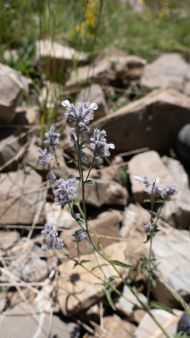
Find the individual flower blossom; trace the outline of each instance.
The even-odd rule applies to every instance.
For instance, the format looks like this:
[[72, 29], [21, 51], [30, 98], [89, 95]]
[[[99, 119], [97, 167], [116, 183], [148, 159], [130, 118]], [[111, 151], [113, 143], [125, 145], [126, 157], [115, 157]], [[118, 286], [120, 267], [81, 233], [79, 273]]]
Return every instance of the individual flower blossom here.
[[70, 202], [76, 198], [76, 180], [74, 179], [63, 180], [62, 178], [58, 180], [58, 185], [57, 189], [54, 190], [55, 200], [56, 203], [61, 205], [62, 209], [64, 206], [64, 205]]
[[46, 249], [59, 249], [63, 248], [64, 244], [62, 240], [63, 239], [60, 239], [56, 230], [55, 226], [51, 223], [46, 223], [42, 232], [41, 232], [45, 239], [45, 243], [43, 244], [43, 248]]
[[135, 178], [139, 183], [143, 183], [144, 185], [144, 190], [149, 194], [156, 197], [160, 197], [164, 199], [170, 199], [172, 195], [174, 195], [177, 191], [177, 190], [176, 186], [172, 184], [168, 184], [164, 185], [165, 184], [160, 184], [160, 179], [158, 178], [153, 179], [155, 180], [150, 180], [149, 178], [145, 176], [143, 177], [135, 176]]
[[88, 239], [88, 235], [86, 231], [82, 229], [80, 229], [76, 231], [75, 232], [73, 235], [75, 237], [75, 241], [78, 242]]
[[80, 103], [75, 107], [69, 100], [62, 101], [62, 106], [66, 108], [66, 110], [65, 115], [68, 120], [72, 122], [74, 127], [79, 129], [79, 132], [82, 133], [88, 130], [87, 126], [94, 117], [94, 110], [97, 110], [98, 108], [97, 104], [95, 103], [82, 102]]
[[110, 156], [110, 153], [109, 149], [115, 149], [115, 148], [114, 144], [110, 143], [107, 143], [106, 136], [106, 131], [104, 130], [100, 130], [96, 128], [97, 129], [94, 129], [93, 135], [90, 139], [90, 146], [93, 151], [95, 155], [95, 156], [99, 156], [106, 157]]
[[48, 132], [45, 133], [45, 136], [46, 138], [44, 142], [45, 143], [52, 147], [54, 147], [59, 144], [59, 140], [60, 134], [56, 132], [54, 127], [51, 127]]
[[38, 151], [39, 149], [39, 160], [40, 164], [44, 166], [49, 165], [51, 161], [53, 158], [53, 157], [50, 152], [49, 154], [47, 149], [43, 149], [39, 148]]
[[145, 222], [144, 224], [144, 228], [146, 232], [150, 232], [155, 229], [155, 224], [150, 222]]
[[55, 174], [52, 169], [48, 174], [47, 176], [47, 180], [50, 186], [51, 185], [55, 183], [57, 179]]

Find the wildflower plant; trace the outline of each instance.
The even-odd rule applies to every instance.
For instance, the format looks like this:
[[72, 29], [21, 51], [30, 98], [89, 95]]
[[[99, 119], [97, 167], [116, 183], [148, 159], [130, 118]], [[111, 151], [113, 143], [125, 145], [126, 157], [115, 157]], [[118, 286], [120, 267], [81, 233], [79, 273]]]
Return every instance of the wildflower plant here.
[[[108, 157], [112, 154], [109, 152], [115, 148], [114, 144], [107, 142], [106, 130], [94, 129], [91, 133], [88, 126], [93, 119], [94, 113], [98, 107], [96, 103], [80, 103], [76, 106], [68, 100], [65, 100], [61, 103], [65, 111], [64, 114], [70, 126], [70, 138], [77, 155], [78, 177], [66, 179], [56, 177], [52, 163], [56, 163], [59, 166], [56, 156], [56, 148], [59, 143], [60, 136], [52, 126], [45, 136], [45, 144], [47, 148], [43, 149], [39, 149], [39, 159], [41, 164], [49, 168], [49, 172], [47, 176], [48, 185], [52, 187], [55, 201], [62, 208], [66, 205], [68, 205], [72, 216], [78, 224], [78, 228], [73, 234], [73, 240], [77, 245], [78, 258], [67, 257], [73, 260], [74, 266], [80, 265], [87, 271], [94, 275], [94, 271], [89, 271], [85, 264], [87, 260], [81, 260], [79, 246], [81, 241], [87, 241], [91, 250], [102, 257], [108, 265], [112, 267], [116, 274], [106, 279], [100, 280], [104, 286], [105, 294], [110, 305], [114, 309], [114, 304], [111, 296], [111, 292], [121, 295], [120, 291], [115, 286], [115, 279], [119, 277], [123, 284], [127, 283], [125, 276], [119, 268], [128, 269], [134, 269], [134, 266], [130, 265], [118, 260], [114, 260], [106, 255], [101, 246], [94, 241], [94, 236], [89, 227], [85, 199], [85, 185], [93, 182], [89, 178], [94, 162], [97, 157]], [[155, 317], [150, 310], [150, 291], [155, 270], [155, 266], [152, 254], [152, 245], [153, 239], [158, 231], [158, 227], [157, 223], [160, 215], [160, 210], [156, 216], [153, 209], [157, 198], [161, 199], [163, 205], [177, 190], [175, 186], [171, 185], [161, 185], [158, 179], [150, 180], [146, 177], [137, 177], [136, 179], [144, 185], [144, 189], [150, 196], [151, 209], [150, 211], [151, 217], [150, 221], [144, 225], [147, 236], [147, 242], [150, 241], [150, 246], [148, 258], [144, 262], [148, 276], [148, 286], [147, 290], [148, 304], [143, 303], [134, 289], [131, 286], [131, 291], [142, 309], [147, 312], [164, 334], [164, 336], [170, 338], [165, 330]], [[59, 236], [55, 224], [46, 223], [42, 233], [44, 237], [44, 249], [62, 249], [64, 246], [64, 242]], [[87, 173], [84, 173], [82, 162], [85, 146], [90, 147], [93, 153], [92, 159]], [[80, 199], [77, 195], [80, 191]]]

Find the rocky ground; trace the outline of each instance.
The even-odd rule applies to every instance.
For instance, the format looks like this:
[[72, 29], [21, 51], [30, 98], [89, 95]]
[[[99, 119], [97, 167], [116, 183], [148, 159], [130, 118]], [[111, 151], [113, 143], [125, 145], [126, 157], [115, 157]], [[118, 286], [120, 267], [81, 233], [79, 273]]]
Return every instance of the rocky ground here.
[[[137, 338], [164, 337], [149, 315], [140, 310], [129, 288], [117, 281], [121, 296], [113, 295], [115, 311], [106, 302], [104, 286], [99, 284], [97, 278], [79, 266], [73, 267], [73, 262], [67, 259], [64, 253], [77, 257], [77, 249], [72, 236], [77, 226], [66, 207], [62, 209], [53, 203], [52, 191], [45, 186], [47, 173], [38, 161], [38, 146], [42, 144], [40, 117], [40, 107], [46, 104], [48, 108], [57, 109], [58, 115], [54, 123], [61, 133], [61, 143], [56, 153], [63, 169], [56, 172], [57, 176], [72, 177], [76, 175], [75, 156], [67, 135], [67, 125], [60, 108], [60, 99], [70, 98], [73, 102], [86, 101], [96, 102], [99, 106], [93, 125], [106, 129], [109, 141], [115, 144], [115, 152], [109, 161], [100, 160], [96, 162], [92, 171], [93, 184], [87, 186], [86, 196], [87, 210], [91, 227], [98, 236], [103, 247], [115, 259], [130, 263], [137, 263], [142, 255], [148, 253], [145, 243], [146, 235], [143, 224], [150, 219], [143, 188], [134, 180], [134, 176], [160, 177], [162, 183], [172, 183], [177, 186], [178, 192], [171, 201], [167, 202], [159, 220], [159, 231], [153, 243], [153, 253], [158, 263], [158, 281], [151, 294], [152, 299], [173, 309], [172, 314], [163, 309], [151, 310], [173, 338], [176, 333], [183, 310], [173, 292], [179, 293], [186, 301], [190, 301], [190, 235], [190, 190], [189, 186], [190, 162], [190, 64], [179, 54], [163, 54], [150, 64], [144, 59], [112, 48], [106, 51], [92, 62], [85, 53], [79, 53], [72, 48], [45, 40], [36, 42], [36, 55], [34, 63], [43, 75], [43, 84], [40, 88], [38, 102], [33, 104], [31, 99], [33, 87], [32, 81], [6, 65], [0, 64], [0, 121], [1, 125], [0, 144], [0, 300], [0, 338], [16, 338], [47, 337], [56, 338], [99, 337]], [[43, 239], [41, 233], [44, 223], [55, 220], [65, 244], [64, 252], [54, 250], [44, 251], [41, 247]], [[134, 279], [130, 281], [136, 288], [142, 301], [146, 303], [146, 280], [143, 274], [137, 270]], [[88, 269], [94, 269], [98, 262], [102, 264], [102, 260], [89, 250], [85, 242], [80, 248], [82, 253], [81, 259], [88, 259]], [[64, 65], [66, 72], [66, 81], [65, 88], [49, 79], [49, 74], [57, 74]], [[113, 275], [112, 268], [104, 267], [98, 272], [101, 278], [105, 272], [108, 277]], [[84, 169], [88, 168], [92, 153], [87, 151]], [[71, 70], [73, 60], [77, 61], [77, 69]], [[190, 321], [187, 317], [187, 328], [186, 332], [190, 332]]]

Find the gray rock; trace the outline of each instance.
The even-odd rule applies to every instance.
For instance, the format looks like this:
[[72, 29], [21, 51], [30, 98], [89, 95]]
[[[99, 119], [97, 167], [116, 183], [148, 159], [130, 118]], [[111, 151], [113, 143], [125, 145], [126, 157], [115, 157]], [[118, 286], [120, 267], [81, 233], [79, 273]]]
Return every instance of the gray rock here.
[[92, 184], [86, 184], [85, 191], [85, 198], [86, 202], [94, 206], [99, 207], [103, 206], [104, 205], [126, 205], [127, 201], [128, 194], [127, 190], [118, 183], [114, 181], [107, 181], [100, 179], [94, 179]]
[[163, 156], [162, 159], [164, 165], [166, 166], [170, 173], [173, 178], [174, 178], [175, 184], [179, 190], [188, 189], [189, 187], [189, 179], [187, 174], [184, 168], [181, 163], [177, 160], [169, 157], [167, 156]]
[[23, 91], [28, 91], [28, 88], [30, 81], [18, 72], [5, 65], [1, 64], [0, 65], [0, 75], [1, 79], [0, 86], [0, 122], [5, 124], [10, 122], [11, 121], [12, 121], [15, 116], [15, 109], [21, 95]]
[[0, 144], [0, 161], [1, 165], [3, 165], [9, 161], [11, 159], [18, 153], [21, 148], [21, 144], [19, 142], [17, 137], [13, 135], [10, 135], [10, 136], [2, 140]]
[[189, 165], [190, 165], [190, 123], [182, 127], [177, 136], [177, 148], [182, 161], [186, 164]]
[[45, 39], [47, 40], [38, 40], [36, 43], [36, 51], [35, 62], [39, 70], [45, 71], [47, 75], [50, 75], [54, 77], [59, 81], [59, 73], [65, 71], [65, 67], [72, 66], [73, 62], [82, 63], [86, 62], [88, 57], [86, 53], [77, 51], [73, 48], [65, 44], [61, 44], [57, 42], [51, 40]]
[[180, 319], [179, 324], [178, 322], [177, 332], [179, 332], [185, 334], [189, 336], [190, 334], [190, 316], [186, 313], [184, 313]]
[[169, 54], [164, 54], [160, 56], [152, 63], [145, 66], [144, 73], [142, 77], [141, 82], [142, 86], [147, 88], [151, 90], [159, 88], [172, 88], [183, 92], [185, 89], [185, 87], [190, 80], [190, 66], [183, 58], [180, 54], [174, 53], [167, 53]]
[[177, 301], [173, 294], [174, 290], [174, 293], [178, 293], [182, 296], [187, 297], [190, 293], [190, 258], [189, 254], [190, 240], [189, 232], [187, 231], [174, 229], [170, 227], [164, 229], [155, 236], [153, 243], [153, 253], [157, 263], [158, 263], [158, 281], [155, 288], [152, 289], [153, 294], [158, 301], [169, 306], [173, 306]]
[[79, 329], [78, 325], [72, 322], [67, 323], [62, 321], [58, 316], [52, 315], [52, 313], [33, 311], [33, 315], [31, 312], [31, 308], [28, 304], [21, 303], [12, 309], [8, 310], [1, 315], [0, 332], [1, 338], [27, 338], [36, 337], [43, 338], [52, 337], [61, 338], [67, 338], [78, 337]]
[[156, 91], [135, 102], [123, 107], [117, 111], [93, 123], [92, 126], [100, 127], [105, 129], [108, 135], [108, 140], [116, 145], [116, 152], [124, 152], [138, 149], [146, 147], [157, 150], [164, 150], [171, 148], [175, 145], [178, 132], [184, 125], [190, 121], [190, 98], [188, 98], [182, 94], [173, 90], [168, 90], [162, 91]]
[[95, 120], [108, 114], [108, 109], [104, 94], [104, 93], [100, 85], [96, 84], [92, 84], [91, 86], [87, 87], [84, 89], [82, 89], [77, 97], [77, 103], [80, 102], [95, 102], [98, 106], [98, 108], [94, 115], [94, 118]]
[[1, 188], [0, 195], [0, 222], [6, 224], [31, 224], [35, 219], [38, 224], [44, 221], [43, 208], [45, 203], [46, 197], [46, 190], [42, 183], [42, 180], [40, 175], [30, 168], [26, 166], [25, 170], [19, 170], [16, 172], [10, 172], [6, 174], [1, 174], [0, 179], [0, 184]]

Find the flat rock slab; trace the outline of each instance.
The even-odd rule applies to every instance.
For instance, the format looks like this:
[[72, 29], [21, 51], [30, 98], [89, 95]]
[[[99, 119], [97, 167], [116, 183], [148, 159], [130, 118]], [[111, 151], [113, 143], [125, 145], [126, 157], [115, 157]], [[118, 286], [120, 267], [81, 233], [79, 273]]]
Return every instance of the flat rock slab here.
[[168, 227], [170, 228], [162, 229], [156, 236], [153, 242], [153, 251], [155, 258], [158, 263], [158, 282], [155, 288], [152, 290], [157, 300], [162, 303], [168, 305], [173, 305], [177, 302], [170, 289], [171, 289], [183, 296], [189, 296], [190, 292], [190, 257], [189, 253], [190, 243], [190, 239], [189, 232], [184, 230], [179, 230], [175, 229]]
[[[89, 255], [84, 255], [79, 258], [82, 260], [89, 260], [89, 262], [84, 263], [84, 267], [79, 266], [79, 265], [74, 268], [73, 269], [74, 263], [70, 260], [64, 263], [60, 267], [60, 276], [58, 280], [58, 301], [60, 305], [62, 311], [65, 315], [77, 312], [87, 308], [98, 301], [98, 299], [102, 298], [104, 294], [104, 286], [98, 278], [105, 279], [102, 269], [107, 277], [107, 278], [116, 274], [114, 270], [110, 265], [102, 265], [100, 269], [96, 265], [106, 264], [106, 261], [102, 259], [99, 255], [91, 254]], [[124, 262], [126, 261], [124, 252], [126, 248], [126, 242], [121, 242], [110, 245], [106, 249], [106, 254], [115, 259]], [[96, 276], [92, 275], [89, 270], [94, 269], [94, 273]], [[115, 282], [116, 284], [120, 282], [117, 277]], [[129, 271], [125, 269], [126, 273]], [[84, 269], [88, 269], [88, 272]]]
[[160, 183], [163, 184], [174, 184], [175, 182], [174, 178], [172, 176], [167, 168], [163, 163], [159, 155], [156, 151], [149, 151], [134, 156], [129, 162], [128, 167], [129, 167], [129, 171], [130, 179], [132, 187], [131, 187], [133, 195], [136, 201], [141, 202], [143, 202], [144, 198], [148, 195], [144, 192], [144, 184], [138, 182], [135, 178], [137, 176], [143, 177], [144, 176], [148, 177], [150, 180], [154, 180], [156, 178], [160, 178]]
[[[182, 311], [176, 310], [175, 309], [174, 314], [172, 314], [163, 310], [159, 309], [154, 309], [156, 310], [151, 310], [152, 313], [163, 327], [169, 335], [170, 337], [174, 337], [177, 331], [177, 325], [180, 317], [182, 313]], [[152, 337], [159, 338], [165, 338], [165, 336], [152, 319], [147, 313], [142, 320], [139, 326], [136, 330], [134, 334], [134, 338], [154, 338]]]
[[174, 146], [176, 142], [177, 135], [182, 126], [190, 122], [190, 98], [174, 90], [169, 89], [162, 91], [156, 91], [135, 102], [123, 107], [110, 115], [93, 123], [93, 126], [99, 127], [105, 129], [108, 135], [108, 140], [115, 144], [116, 150], [118, 152], [124, 152], [138, 149], [146, 147], [157, 150], [165, 150]]
[[16, 231], [0, 231], [0, 250], [6, 251], [12, 247], [19, 241], [20, 237], [19, 233]]
[[45, 203], [46, 197], [46, 189], [42, 184], [42, 180], [40, 175], [30, 168], [26, 167], [26, 170], [19, 170], [16, 172], [10, 172], [6, 174], [0, 174], [0, 184], [1, 188], [0, 193], [0, 223], [7, 224], [30, 224], [34, 222], [36, 216], [36, 222], [39, 223], [43, 222], [44, 218], [43, 211], [43, 207]]
[[143, 75], [141, 79], [141, 85], [151, 90], [158, 88], [171, 88], [186, 92], [186, 87], [190, 80], [190, 66], [180, 54], [174, 53], [168, 53], [160, 56], [152, 63], [146, 65], [144, 71]]
[[16, 113], [15, 110], [17, 104], [21, 95], [22, 91], [28, 91], [28, 86], [30, 82], [30, 81], [15, 70], [7, 66], [0, 63], [0, 75], [1, 79], [0, 86], [0, 123], [9, 123], [14, 118]]
[[44, 338], [50, 337], [63, 338], [72, 338], [78, 327], [75, 323], [70, 322], [70, 323], [63, 322], [60, 318], [54, 315], [45, 312], [39, 313], [36, 311], [31, 312], [31, 308], [25, 304], [22, 303], [7, 311], [0, 315], [0, 334], [1, 338], [29, 338], [33, 337]]

